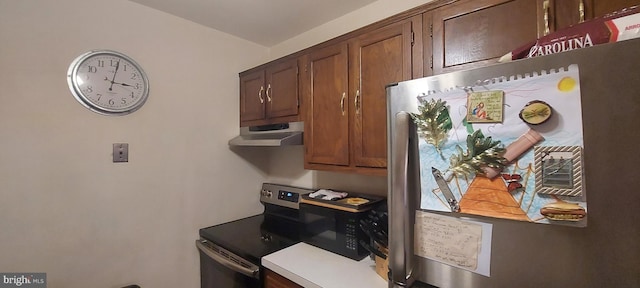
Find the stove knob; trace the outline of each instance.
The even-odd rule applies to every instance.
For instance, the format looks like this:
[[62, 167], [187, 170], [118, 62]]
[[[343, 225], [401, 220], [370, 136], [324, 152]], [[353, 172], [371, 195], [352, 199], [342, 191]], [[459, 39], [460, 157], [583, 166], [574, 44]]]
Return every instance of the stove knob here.
[[262, 234], [261, 239], [262, 241], [266, 242], [270, 242], [272, 239], [271, 235], [264, 233], [266, 234]]

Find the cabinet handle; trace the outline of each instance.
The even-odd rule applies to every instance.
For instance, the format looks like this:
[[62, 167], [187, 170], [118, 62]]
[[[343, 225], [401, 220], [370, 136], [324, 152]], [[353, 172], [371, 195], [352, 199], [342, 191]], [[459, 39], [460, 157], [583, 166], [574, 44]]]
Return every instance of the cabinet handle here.
[[550, 31], [549, 24], [549, 0], [545, 0], [543, 3], [544, 17], [544, 24], [545, 26], [544, 31], [544, 35], [548, 35]]
[[261, 104], [264, 104], [264, 98], [262, 96], [262, 92], [264, 91], [264, 87], [262, 86], [261, 86], [259, 91], [258, 93], [258, 97], [260, 101]]
[[580, 0], [579, 5], [579, 10], [578, 8], [579, 16], [579, 21], [580, 23], [584, 22], [585, 18], [585, 14], [584, 1], [582, 0]]
[[356, 94], [354, 102], [354, 106], [356, 110], [355, 111], [356, 114], [359, 114], [360, 107], [359, 102], [360, 95], [359, 88], [356, 92]]
[[268, 86], [266, 90], [267, 102], [271, 102], [272, 100], [272, 96], [271, 98], [270, 92], [272, 89], [271, 90], [271, 86], [269, 83]]
[[341, 111], [343, 116], [345, 115], [345, 111], [344, 106], [346, 97], [346, 93], [344, 92], [343, 91], [341, 99], [340, 104]]

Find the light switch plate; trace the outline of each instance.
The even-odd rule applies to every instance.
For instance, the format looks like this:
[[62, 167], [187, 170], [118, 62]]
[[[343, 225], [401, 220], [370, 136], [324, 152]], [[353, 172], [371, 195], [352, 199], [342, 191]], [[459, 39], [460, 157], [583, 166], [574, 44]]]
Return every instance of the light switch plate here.
[[114, 143], [113, 146], [113, 161], [114, 163], [119, 162], [128, 162], [128, 153], [129, 155], [128, 147], [128, 143]]

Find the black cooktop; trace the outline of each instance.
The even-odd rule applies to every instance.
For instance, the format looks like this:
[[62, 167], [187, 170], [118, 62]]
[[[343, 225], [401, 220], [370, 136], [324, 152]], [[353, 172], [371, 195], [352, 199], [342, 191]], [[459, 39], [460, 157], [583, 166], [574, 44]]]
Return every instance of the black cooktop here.
[[300, 242], [299, 233], [299, 226], [298, 222], [284, 218], [267, 214], [261, 214], [205, 228], [199, 230], [200, 237], [206, 239], [259, 266], [262, 257]]

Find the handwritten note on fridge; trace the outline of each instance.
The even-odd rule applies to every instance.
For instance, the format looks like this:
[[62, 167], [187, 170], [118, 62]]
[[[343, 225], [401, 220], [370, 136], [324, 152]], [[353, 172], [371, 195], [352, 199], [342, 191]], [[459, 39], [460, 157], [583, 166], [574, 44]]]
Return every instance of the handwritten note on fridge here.
[[461, 220], [457, 218], [430, 213], [422, 211], [417, 211], [416, 215], [415, 240], [415, 254], [419, 256], [440, 262], [487, 276], [489, 276], [492, 225], [475, 221]]

